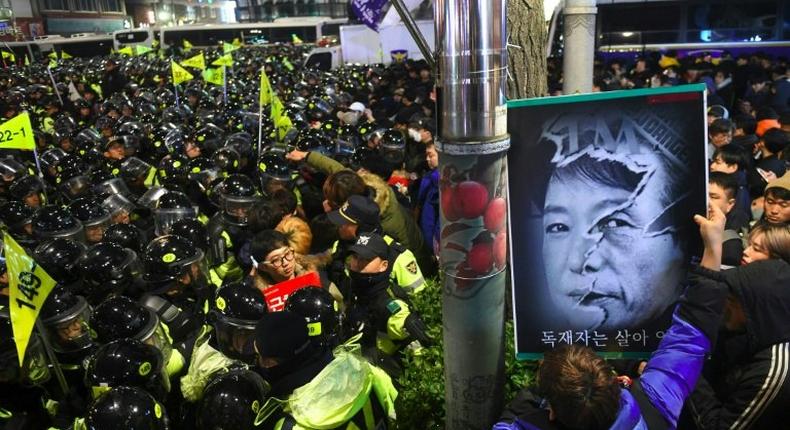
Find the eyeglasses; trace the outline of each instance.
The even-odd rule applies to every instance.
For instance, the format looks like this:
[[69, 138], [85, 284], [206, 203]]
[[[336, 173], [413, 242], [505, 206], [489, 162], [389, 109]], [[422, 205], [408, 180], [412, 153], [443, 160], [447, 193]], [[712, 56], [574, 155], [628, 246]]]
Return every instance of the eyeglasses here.
[[280, 258], [276, 257], [272, 260], [263, 261], [265, 263], [270, 265], [273, 267], [278, 268], [293, 260], [294, 258], [294, 249], [289, 248]]

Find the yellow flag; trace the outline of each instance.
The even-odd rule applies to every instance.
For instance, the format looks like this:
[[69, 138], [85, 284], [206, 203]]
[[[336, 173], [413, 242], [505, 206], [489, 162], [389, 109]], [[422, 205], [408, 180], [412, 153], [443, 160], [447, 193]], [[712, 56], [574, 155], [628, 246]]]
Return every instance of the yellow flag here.
[[15, 56], [13, 53], [5, 51], [2, 51], [2, 58], [4, 59], [8, 59], [12, 62], [14, 62], [16, 61]]
[[171, 61], [171, 64], [173, 83], [177, 85], [182, 82], [190, 80], [194, 78], [194, 76], [174, 61]]
[[118, 50], [118, 53], [129, 56], [133, 56], [134, 54], [134, 52], [131, 46], [127, 46]]
[[232, 42], [232, 45], [237, 47], [241, 47], [243, 45], [239, 38], [234, 38]]
[[228, 54], [234, 51], [239, 49], [239, 46], [225, 42], [224, 44], [223, 42], [223, 52], [224, 54]]
[[73, 58], [72, 56], [68, 54], [64, 51], [61, 51], [61, 59], [66, 59]]
[[151, 45], [153, 49], [157, 49], [159, 46], [159, 41], [157, 40], [153, 40]]
[[4, 251], [6, 260], [10, 290], [9, 303], [13, 335], [17, 350], [20, 366], [23, 366], [26, 348], [29, 342], [34, 324], [46, 299], [54, 287], [56, 283], [25, 251], [9, 234], [3, 233]]
[[185, 67], [190, 67], [197, 68], [202, 70], [206, 69], [205, 61], [203, 53], [201, 53], [183, 61], [180, 64]]
[[0, 149], [10, 149], [33, 150], [35, 146], [35, 140], [33, 134], [31, 123], [28, 113], [25, 112], [10, 119], [4, 123], [0, 124]]
[[136, 54], [138, 55], [142, 55], [152, 51], [152, 49], [146, 46], [141, 45], [137, 45], [135, 46], [136, 50]]
[[225, 54], [216, 60], [211, 63], [211, 65], [218, 66], [225, 66], [229, 67], [233, 65], [233, 60], [231, 55], [229, 54]]
[[284, 106], [279, 98], [274, 94], [271, 101], [271, 117], [276, 126], [278, 120], [283, 116], [284, 110]]
[[187, 50], [191, 50], [193, 47], [193, 46], [188, 40], [184, 39], [182, 43], [183, 43], [183, 48]]
[[57, 53], [54, 51], [53, 51], [48, 54], [48, 57], [53, 60], [57, 60], [58, 58]]
[[28, 56], [29, 55], [25, 55], [25, 59], [24, 62], [25, 66], [29, 66], [30, 64], [30, 60]]
[[261, 69], [260, 83], [259, 94], [259, 103], [261, 106], [270, 104], [272, 101], [272, 89], [269, 81], [264, 69]]
[[292, 43], [296, 45], [304, 43], [303, 42], [296, 34], [292, 34]]
[[224, 75], [225, 71], [223, 66], [219, 68], [208, 68], [202, 72], [203, 77], [205, 81], [216, 85], [220, 86], [224, 85]]
[[282, 63], [289, 71], [293, 71], [294, 69], [294, 67], [286, 57], [283, 57]]
[[288, 132], [293, 126], [292, 122], [287, 115], [282, 115], [279, 119], [275, 121], [275, 125], [277, 129], [278, 136], [278, 140], [282, 141]]

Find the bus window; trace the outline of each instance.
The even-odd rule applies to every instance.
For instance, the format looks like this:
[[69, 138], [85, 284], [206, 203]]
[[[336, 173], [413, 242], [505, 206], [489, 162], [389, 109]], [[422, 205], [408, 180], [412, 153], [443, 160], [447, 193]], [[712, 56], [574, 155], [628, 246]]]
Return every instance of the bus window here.
[[688, 5], [688, 25], [687, 42], [734, 42], [776, 40], [775, 32], [778, 2], [774, 1], [751, 1], [746, 4], [714, 4]]
[[75, 57], [90, 57], [102, 55], [109, 55], [113, 48], [111, 40], [103, 40], [85, 41], [64, 43], [56, 45], [58, 51], [63, 52], [63, 51]]
[[322, 37], [331, 36], [335, 36], [339, 38], [340, 32], [340, 26], [346, 24], [335, 23], [337, 24], [323, 24], [321, 34], [322, 32]]
[[321, 52], [312, 54], [308, 59], [305, 65], [306, 68], [312, 68], [317, 69], [323, 71], [330, 71], [332, 67], [332, 52]]
[[141, 31], [133, 31], [117, 33], [115, 36], [116, 41], [121, 44], [136, 44], [148, 42], [149, 35], [148, 31], [143, 30]]
[[189, 30], [164, 30], [163, 37], [164, 38], [163, 42], [168, 46], [182, 47], [183, 40], [186, 40], [194, 46], [206, 46], [201, 32]]
[[[641, 44], [674, 43], [679, 42], [679, 34], [677, 30], [681, 14], [681, 7], [677, 4], [667, 4], [661, 1], [660, 4], [648, 4], [644, 3], [632, 4], [616, 4], [599, 6], [600, 45]], [[639, 20], [634, 20], [633, 16], [640, 16]]]

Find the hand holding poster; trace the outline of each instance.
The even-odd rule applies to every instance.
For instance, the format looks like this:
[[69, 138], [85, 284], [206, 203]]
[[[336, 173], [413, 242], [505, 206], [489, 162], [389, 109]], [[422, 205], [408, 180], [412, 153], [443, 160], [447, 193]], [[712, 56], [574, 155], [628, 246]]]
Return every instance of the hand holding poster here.
[[581, 344], [612, 355], [647, 354], [655, 348], [668, 324], [675, 303], [685, 286], [687, 264], [700, 249], [698, 234], [692, 220], [694, 214], [706, 214], [706, 143], [704, 85], [515, 101], [509, 103], [509, 128], [512, 144], [509, 159], [513, 287], [517, 351], [519, 358], [537, 358], [545, 351], [562, 344]]

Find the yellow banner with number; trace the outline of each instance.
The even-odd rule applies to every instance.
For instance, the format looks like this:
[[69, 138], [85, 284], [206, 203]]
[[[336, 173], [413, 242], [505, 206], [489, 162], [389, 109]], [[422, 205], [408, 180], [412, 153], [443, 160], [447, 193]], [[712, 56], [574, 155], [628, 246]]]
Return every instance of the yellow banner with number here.
[[194, 78], [194, 76], [174, 61], [171, 61], [173, 83], [177, 85], [182, 82], [190, 80]]
[[205, 59], [202, 52], [198, 54], [181, 62], [180, 64], [185, 67], [191, 67], [196, 68], [202, 70], [206, 70]]
[[30, 118], [27, 111], [10, 119], [4, 123], [0, 124], [0, 149], [10, 149], [33, 150], [35, 146], [35, 137], [34, 139]]
[[205, 81], [211, 83], [215, 85], [222, 86], [224, 85], [224, 74], [225, 72], [223, 67], [218, 68], [208, 68], [202, 72], [203, 77]]
[[133, 48], [131, 46], [127, 46], [122, 48], [117, 51], [120, 55], [121, 54], [129, 56], [133, 56], [134, 54]]
[[50, 277], [25, 251], [10, 235], [4, 232], [3, 236], [4, 248], [4, 253], [6, 260], [10, 290], [9, 303], [13, 335], [17, 349], [20, 367], [23, 366], [26, 348], [29, 342], [34, 324], [46, 299], [56, 284], [55, 280]]

